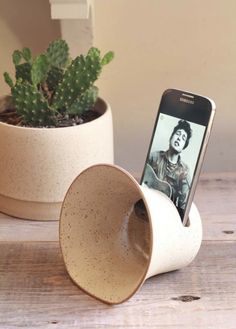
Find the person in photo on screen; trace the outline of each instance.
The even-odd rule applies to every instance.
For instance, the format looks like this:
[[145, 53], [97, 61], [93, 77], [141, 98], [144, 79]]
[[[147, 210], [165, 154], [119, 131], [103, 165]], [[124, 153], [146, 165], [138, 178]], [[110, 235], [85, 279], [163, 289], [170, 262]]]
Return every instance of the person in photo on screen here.
[[183, 218], [184, 212], [186, 205], [191, 182], [190, 181], [188, 165], [184, 163], [181, 158], [181, 152], [188, 147], [190, 139], [192, 135], [192, 130], [189, 122], [180, 119], [178, 123], [174, 128], [170, 136], [168, 150], [164, 151], [155, 151], [150, 154], [144, 174], [143, 183], [149, 187], [157, 189], [169, 196], [176, 206], [180, 214], [181, 218]]

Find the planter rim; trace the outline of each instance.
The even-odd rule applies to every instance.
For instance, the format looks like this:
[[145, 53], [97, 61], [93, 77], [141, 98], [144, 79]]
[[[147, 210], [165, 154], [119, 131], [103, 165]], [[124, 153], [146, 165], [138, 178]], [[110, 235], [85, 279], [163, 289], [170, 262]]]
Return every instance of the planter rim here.
[[[36, 215], [29, 217], [27, 209], [35, 209], [35, 214], [43, 220], [46, 218], [40, 209], [49, 206], [55, 205], [55, 214], [50, 217], [58, 219], [60, 210], [58, 204], [62, 202], [65, 194], [72, 180], [85, 168], [95, 163], [103, 162], [114, 163], [113, 142], [113, 133], [112, 112], [108, 103], [99, 97], [95, 109], [101, 114], [98, 118], [76, 126], [62, 127], [66, 129], [52, 128], [36, 128], [22, 127], [0, 122], [0, 158], [2, 157], [0, 164], [0, 210], [3, 209], [12, 216], [30, 219], [36, 219]], [[9, 96], [5, 95], [5, 97], [0, 97], [0, 108], [2, 112], [9, 107]], [[18, 209], [20, 209], [20, 215]]]
[[[11, 129], [16, 129], [28, 131], [40, 131], [38, 132], [45, 131], [59, 131], [69, 129], [77, 129], [80, 127], [84, 127], [98, 120], [102, 117], [109, 111], [110, 111], [110, 104], [102, 98], [100, 97], [96, 100], [104, 104], [105, 106], [105, 108], [104, 113], [103, 113], [97, 118], [88, 122], [86, 122], [82, 124], [74, 126], [58, 127], [54, 127], [50, 128], [42, 127], [41, 128], [37, 127], [25, 127], [13, 125], [0, 121], [0, 126], [3, 125], [1, 126], [7, 127]], [[0, 100], [5, 98], [10, 96], [10, 95], [0, 96]]]

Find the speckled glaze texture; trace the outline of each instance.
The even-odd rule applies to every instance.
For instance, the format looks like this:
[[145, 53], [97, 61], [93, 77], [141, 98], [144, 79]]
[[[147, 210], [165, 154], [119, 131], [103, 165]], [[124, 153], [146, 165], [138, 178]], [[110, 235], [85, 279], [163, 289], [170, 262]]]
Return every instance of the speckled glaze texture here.
[[[94, 164], [101, 162], [113, 163], [113, 132], [111, 111], [109, 105], [99, 98], [97, 105], [97, 110], [104, 114], [97, 119], [79, 126], [62, 128], [27, 128], [14, 126], [0, 123], [0, 210], [14, 216], [34, 219], [58, 219], [61, 204], [68, 188], [75, 177], [86, 168]], [[47, 215], [47, 210], [42, 213], [37, 208], [37, 203], [46, 209], [51, 209], [53, 204], [55, 204], [55, 212], [50, 212], [50, 218]], [[0, 101], [0, 112], [7, 105], [3, 98]], [[13, 207], [15, 200], [20, 206]], [[24, 214], [24, 202], [26, 202], [25, 209]], [[32, 207], [29, 205], [32, 201]]]
[[[108, 304], [118, 304], [130, 298], [141, 286], [148, 277], [164, 272], [178, 269], [189, 264], [196, 255], [200, 247], [202, 235], [201, 219], [195, 206], [190, 210], [190, 227], [183, 227], [180, 217], [175, 207], [169, 199], [162, 193], [140, 186], [134, 178], [126, 171], [116, 166], [105, 164], [100, 164], [91, 167], [82, 172], [74, 181], [70, 187], [63, 202], [60, 219], [60, 244], [65, 264], [68, 272], [73, 281], [88, 294]], [[144, 202], [147, 212], [146, 220], [136, 216], [133, 205], [141, 198]]]

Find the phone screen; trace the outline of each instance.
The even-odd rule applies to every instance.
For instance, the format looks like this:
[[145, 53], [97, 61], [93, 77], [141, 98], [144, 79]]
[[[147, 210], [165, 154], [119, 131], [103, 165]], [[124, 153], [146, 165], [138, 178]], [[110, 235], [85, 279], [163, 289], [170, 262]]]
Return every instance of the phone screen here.
[[212, 110], [212, 105], [209, 99], [200, 96], [191, 94], [176, 90], [167, 90], [163, 95], [160, 105], [151, 140], [142, 177], [140, 183], [147, 186], [158, 190], [166, 194], [174, 203], [183, 221], [194, 179], [197, 168], [200, 165], [199, 161]]

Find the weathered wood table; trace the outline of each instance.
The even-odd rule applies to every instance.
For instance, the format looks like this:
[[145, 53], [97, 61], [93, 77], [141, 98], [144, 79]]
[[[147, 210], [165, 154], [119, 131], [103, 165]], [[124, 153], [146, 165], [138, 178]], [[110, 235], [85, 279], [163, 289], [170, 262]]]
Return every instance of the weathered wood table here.
[[58, 241], [58, 222], [39, 222], [15, 219], [0, 213], [0, 328], [141, 328], [209, 328], [236, 329], [236, 173], [234, 174], [211, 174], [202, 176], [196, 194], [195, 201], [202, 215], [204, 235], [204, 240], [198, 256], [190, 266], [181, 270], [160, 275], [149, 279], [133, 298], [123, 304], [116, 306], [108, 306], [89, 297], [72, 283], [64, 267]]

